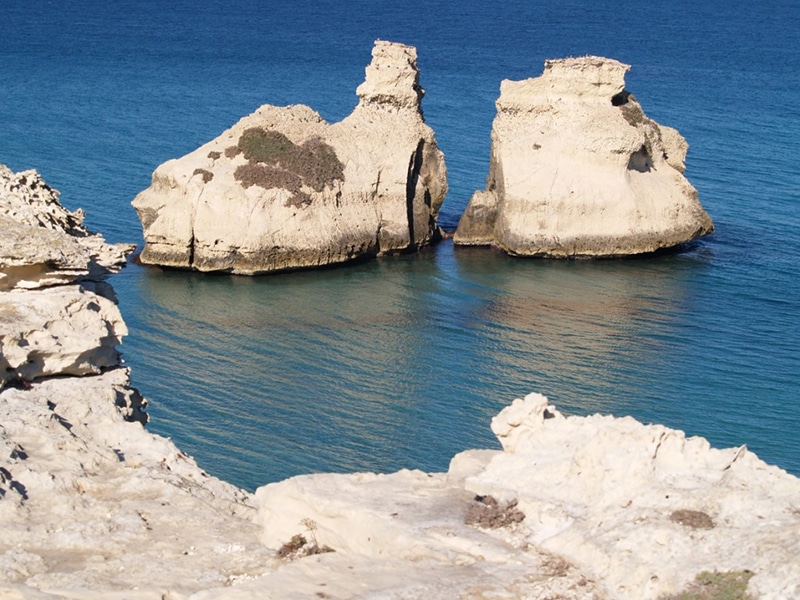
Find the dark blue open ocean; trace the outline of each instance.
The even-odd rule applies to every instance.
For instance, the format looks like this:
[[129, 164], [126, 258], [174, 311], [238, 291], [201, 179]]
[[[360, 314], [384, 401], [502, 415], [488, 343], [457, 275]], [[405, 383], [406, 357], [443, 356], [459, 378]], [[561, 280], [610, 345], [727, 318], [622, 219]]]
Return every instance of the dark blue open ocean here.
[[589, 262], [528, 261], [508, 258], [488, 249], [454, 249], [449, 241], [415, 256], [387, 258], [359, 266], [250, 279], [168, 272], [131, 265], [112, 279], [130, 332], [122, 347], [136, 384], [151, 401], [152, 431], [170, 436], [208, 471], [249, 489], [299, 472], [410, 469], [445, 470], [452, 454], [469, 447], [497, 447], [488, 422], [502, 407], [530, 391], [540, 391], [567, 413], [629, 415], [707, 437], [717, 447], [745, 444], [764, 459], [800, 476], [800, 7], [796, 0], [635, 2], [610, 0], [313, 2], [147, 0], [58, 2], [6, 0], [0, 7], [0, 161], [15, 170], [38, 168], [69, 208], [85, 207], [89, 226], [113, 241], [141, 241], [140, 225], [129, 203], [160, 163], [195, 149], [262, 104], [308, 103], [332, 122], [352, 111], [375, 38], [411, 43], [418, 47], [425, 115], [447, 157], [451, 187], [439, 222], [452, 230], [473, 190], [482, 188], [487, 174], [490, 130], [501, 79], [537, 76], [545, 59], [586, 54], [606, 55], [633, 65], [626, 83], [651, 118], [680, 130], [690, 143], [687, 173], [718, 230], [683, 254], [636, 260]]

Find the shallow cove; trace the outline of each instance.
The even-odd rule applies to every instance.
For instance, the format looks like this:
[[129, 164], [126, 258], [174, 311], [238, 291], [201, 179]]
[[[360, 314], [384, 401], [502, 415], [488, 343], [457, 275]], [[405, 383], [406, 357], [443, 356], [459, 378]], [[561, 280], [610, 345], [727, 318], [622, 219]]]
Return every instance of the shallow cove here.
[[[182, 449], [199, 457], [207, 470], [247, 489], [299, 473], [322, 471], [392, 471], [404, 467], [442, 471], [454, 453], [472, 447], [497, 447], [488, 422], [510, 400], [532, 390], [547, 390], [553, 402], [566, 412], [630, 414], [645, 422], [657, 421], [708, 437], [715, 446], [733, 446], [744, 442], [734, 423], [746, 421], [754, 428], [769, 428], [777, 414], [769, 409], [755, 416], [751, 409], [752, 381], [740, 367], [754, 358], [745, 346], [737, 350], [732, 339], [743, 332], [730, 330], [716, 308], [717, 291], [708, 279], [714, 252], [702, 246], [691, 252], [632, 260], [580, 261], [519, 260], [489, 249], [456, 248], [448, 241], [415, 255], [387, 257], [360, 265], [263, 277], [212, 276], [131, 266], [113, 281], [143, 299], [137, 311], [122, 310], [131, 332], [124, 345], [136, 385], [153, 400], [151, 430], [173, 437]], [[763, 439], [749, 445], [798, 472], [797, 457], [781, 453], [781, 442]], [[725, 364], [715, 357], [727, 345]], [[715, 402], [685, 401], [713, 397]]]

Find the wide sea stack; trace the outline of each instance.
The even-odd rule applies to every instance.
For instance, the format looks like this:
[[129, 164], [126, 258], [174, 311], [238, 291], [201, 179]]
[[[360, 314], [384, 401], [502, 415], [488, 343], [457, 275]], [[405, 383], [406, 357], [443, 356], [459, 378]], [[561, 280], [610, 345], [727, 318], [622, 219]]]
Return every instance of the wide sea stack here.
[[420, 104], [422, 96], [415, 48], [401, 44], [379, 41], [375, 44], [364, 82], [357, 90], [360, 101], [354, 112], [340, 122], [331, 125], [309, 107], [298, 105], [283, 107], [264, 105], [210, 142], [184, 157], [163, 163], [153, 174], [152, 184], [132, 201], [143, 227], [145, 246], [140, 256], [142, 263], [197, 270], [253, 274], [334, 264], [385, 253], [410, 251], [438, 239], [437, 216], [448, 186], [443, 153], [438, 149], [432, 129], [424, 123]]
[[492, 130], [490, 167], [485, 190], [474, 193], [459, 224], [453, 240], [460, 245], [495, 245], [513, 255], [559, 257], [609, 257], [635, 255], [675, 247], [713, 231], [713, 223], [699, 202], [697, 192], [683, 175], [688, 144], [678, 132], [646, 117], [640, 105], [625, 87], [624, 77], [630, 66], [607, 58], [588, 56], [547, 61], [542, 76], [521, 81], [503, 80]]

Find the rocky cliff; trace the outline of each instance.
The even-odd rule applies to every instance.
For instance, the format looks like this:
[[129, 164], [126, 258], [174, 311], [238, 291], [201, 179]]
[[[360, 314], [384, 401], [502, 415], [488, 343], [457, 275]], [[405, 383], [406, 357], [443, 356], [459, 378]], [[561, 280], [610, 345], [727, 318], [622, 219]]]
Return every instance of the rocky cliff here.
[[587, 257], [635, 255], [678, 246], [714, 230], [712, 222], [700, 204], [696, 191], [683, 175], [687, 144], [676, 130], [660, 125], [646, 117], [640, 105], [625, 87], [624, 77], [630, 66], [605, 58], [591, 56], [547, 61], [542, 76], [522, 81], [503, 80], [492, 130], [490, 167], [485, 190], [474, 193], [454, 235], [456, 245], [495, 245], [512, 254], [523, 256]]
[[69, 212], [60, 205], [57, 193], [33, 170], [15, 174], [0, 164], [0, 356], [0, 598], [161, 598], [161, 590], [183, 590], [229, 583], [247, 569], [261, 568], [272, 559], [251, 531], [255, 510], [248, 494], [209, 476], [168, 440], [148, 434], [142, 426], [147, 422], [146, 401], [133, 389], [117, 348], [127, 330], [105, 277], [120, 268], [135, 246], [110, 243], [84, 229], [82, 211]]
[[193, 269], [250, 274], [333, 264], [384, 253], [411, 250], [434, 241], [440, 233], [435, 222], [447, 188], [445, 158], [437, 146], [433, 132], [424, 122], [420, 104], [422, 96], [415, 48], [379, 40], [375, 45], [364, 83], [358, 87], [359, 105], [340, 123], [329, 124], [308, 106], [263, 106], [215, 139], [180, 159], [169, 161], [156, 169], [151, 186], [132, 201], [143, 226], [145, 245], [140, 257], [143, 263]]
[[[251, 495], [207, 474], [168, 440], [146, 432], [146, 401], [129, 385], [129, 374], [115, 349], [126, 329], [107, 285], [100, 281], [131, 247], [109, 245], [80, 227], [80, 214], [63, 211], [55, 195], [33, 171], [15, 175], [0, 169], [10, 186], [0, 187], [0, 205], [7, 220], [0, 234], [4, 251], [0, 279], [8, 284], [0, 293], [0, 359], [4, 367], [0, 400], [0, 597], [14, 599], [116, 599], [167, 600], [351, 598], [484, 598], [657, 599], [683, 588], [704, 571], [703, 581], [734, 578], [756, 598], [779, 599], [800, 597], [800, 480], [759, 460], [744, 447], [721, 450], [669, 428], [609, 416], [565, 417], [538, 393], [515, 401], [491, 422], [503, 450], [471, 450], [453, 457], [448, 473], [314, 474], [267, 485]], [[43, 260], [54, 240], [75, 251], [70, 261]], [[107, 255], [117, 258], [89, 273]]]

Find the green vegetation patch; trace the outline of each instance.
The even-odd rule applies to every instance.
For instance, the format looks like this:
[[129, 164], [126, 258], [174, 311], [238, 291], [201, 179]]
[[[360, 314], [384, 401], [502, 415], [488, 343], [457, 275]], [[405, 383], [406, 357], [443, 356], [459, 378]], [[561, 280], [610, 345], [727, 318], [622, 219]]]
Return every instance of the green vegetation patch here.
[[632, 95], [629, 98], [635, 102], [628, 102], [620, 106], [623, 118], [633, 127], [637, 127], [644, 124], [647, 119], [640, 105], [638, 105]]
[[675, 595], [663, 597], [662, 600], [753, 600], [752, 596], [747, 593], [746, 589], [749, 581], [754, 575], [753, 571], [745, 570], [744, 571], [722, 572], [712, 572], [704, 571], [698, 574], [693, 582], [683, 591]]
[[344, 181], [344, 166], [338, 158], [333, 148], [319, 138], [312, 138], [300, 145], [295, 144], [280, 132], [265, 130], [261, 128], [249, 128], [242, 133], [237, 146], [226, 148], [225, 155], [231, 158], [241, 152], [248, 161], [248, 165], [240, 165], [233, 175], [245, 188], [256, 185], [265, 189], [276, 188], [288, 189], [293, 195], [286, 204], [298, 207], [310, 204], [311, 198], [300, 189], [305, 185], [318, 192], [337, 181]]
[[238, 167], [233, 175], [245, 188], [255, 185], [259, 186], [265, 189], [276, 188], [282, 188], [297, 193], [302, 185], [302, 180], [300, 176], [275, 166], [267, 165], [256, 163], [249, 163]]
[[249, 128], [243, 132], [238, 142], [238, 146], [246, 159], [252, 162], [261, 162], [269, 164], [274, 164], [287, 158], [296, 146], [282, 133], [275, 131], [269, 131], [259, 128]]

